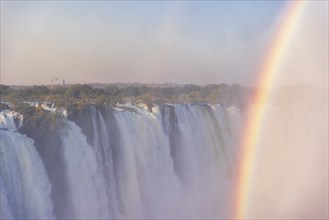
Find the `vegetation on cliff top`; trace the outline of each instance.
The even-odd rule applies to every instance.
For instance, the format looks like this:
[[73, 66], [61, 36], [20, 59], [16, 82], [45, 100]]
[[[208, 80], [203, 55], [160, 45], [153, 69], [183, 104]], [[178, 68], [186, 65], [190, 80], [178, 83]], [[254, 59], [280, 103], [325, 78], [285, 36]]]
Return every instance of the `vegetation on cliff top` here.
[[22, 102], [31, 101], [43, 101], [55, 103], [55, 106], [68, 107], [73, 104], [79, 105], [90, 104], [96, 104], [110, 106], [114, 106], [118, 103], [141, 103], [139, 102], [160, 104], [165, 103], [208, 103], [212, 104], [219, 103], [229, 105], [233, 104], [242, 106], [250, 90], [249, 88], [237, 85], [229, 85], [225, 84], [201, 86], [191, 85], [168, 87], [155, 87], [143, 85], [129, 85], [121, 88], [113, 84], [109, 84], [101, 88], [95, 88], [89, 85], [83, 84], [74, 84], [76, 85], [58, 86], [42, 86], [22, 87], [16, 88], [3, 85], [0, 85], [1, 101], [10, 102], [15, 106]]
[[[87, 109], [89, 105], [95, 105], [99, 107], [113, 107], [120, 103], [133, 103], [131, 104], [146, 103], [148, 106], [153, 104], [176, 103], [205, 103], [214, 104], [218, 103], [229, 106], [234, 105], [243, 110], [249, 99], [249, 95], [255, 93], [254, 89], [249, 88], [238, 85], [229, 85], [225, 84], [204, 86], [202, 87], [193, 85], [175, 86], [161, 86], [157, 87], [142, 85], [128, 85], [124, 87], [111, 84], [98, 88], [83, 84], [75, 84], [77, 85], [57, 86], [41, 86], [19, 87], [12, 87], [4, 85], [0, 85], [0, 96], [1, 94], [0, 110], [11, 109], [24, 115], [24, 124], [21, 129], [23, 133], [28, 131], [37, 127], [48, 132], [56, 130], [56, 127], [61, 125], [62, 120], [57, 120], [64, 117], [61, 112], [52, 112], [45, 110], [41, 105], [31, 105], [31, 103], [38, 102], [44, 102], [53, 103], [57, 109], [62, 107], [66, 109], [70, 119]], [[297, 103], [301, 106], [305, 105], [319, 105], [323, 99], [318, 90], [312, 87], [299, 85], [300, 86], [293, 86], [281, 87], [273, 98], [273, 104], [279, 105], [281, 108], [288, 107], [292, 102]]]
[[248, 88], [237, 85], [227, 85], [227, 84], [203, 86], [203, 87], [193, 85], [157, 86], [136, 85], [134, 84], [123, 86], [122, 85], [110, 84], [99, 87], [83, 84], [74, 84], [76, 85], [48, 86], [29, 86], [12, 87], [4, 85], [0, 85], [1, 102], [0, 103], [0, 110], [9, 109], [19, 112], [24, 115], [24, 122], [20, 132], [24, 133], [28, 133], [37, 128], [49, 132], [55, 131], [58, 126], [61, 126], [63, 115], [57, 112], [52, 112], [45, 110], [41, 105], [35, 104], [45, 102], [54, 103], [55, 108], [65, 108], [70, 119], [90, 106], [88, 105], [93, 105], [105, 107], [113, 107], [120, 103], [130, 103], [134, 104], [143, 103], [149, 104], [179, 103], [208, 103], [212, 104], [219, 103], [226, 105], [236, 105], [242, 108], [247, 99], [246, 97], [249, 92]]

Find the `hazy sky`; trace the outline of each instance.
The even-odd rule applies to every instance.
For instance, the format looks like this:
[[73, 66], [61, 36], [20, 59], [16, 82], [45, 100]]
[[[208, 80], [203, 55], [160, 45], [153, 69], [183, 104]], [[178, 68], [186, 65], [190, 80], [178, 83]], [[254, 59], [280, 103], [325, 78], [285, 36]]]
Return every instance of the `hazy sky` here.
[[[106, 1], [1, 1], [1, 84], [49, 84], [52, 77], [57, 77], [61, 82], [64, 78], [67, 83], [102, 82], [102, 83], [123, 82], [164, 83], [164, 82], [205, 84], [214, 83], [233, 83], [252, 84], [268, 45], [275, 31], [274, 27], [285, 5], [283, 1], [219, 2], [153, 1], [132, 2]], [[328, 12], [325, 8], [314, 13], [310, 13], [318, 25], [314, 30], [322, 30], [320, 42], [328, 38], [328, 30], [325, 26]], [[319, 44], [313, 36], [319, 36], [317, 32], [310, 37], [313, 43]], [[329, 5], [325, 2], [318, 2], [321, 8]]]

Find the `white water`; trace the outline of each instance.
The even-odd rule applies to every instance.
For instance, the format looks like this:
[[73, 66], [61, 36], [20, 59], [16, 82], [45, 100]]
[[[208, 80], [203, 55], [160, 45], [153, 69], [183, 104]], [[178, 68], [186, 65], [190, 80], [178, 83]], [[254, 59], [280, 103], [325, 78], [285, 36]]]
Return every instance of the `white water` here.
[[171, 153], [170, 137], [163, 127], [163, 123], [170, 123], [161, 120], [161, 112], [157, 109], [153, 109], [153, 113], [143, 110], [134, 108], [135, 112], [115, 112], [115, 117], [119, 126], [121, 147], [117, 159], [121, 161], [119, 167], [117, 167], [120, 197], [125, 217], [150, 218], [217, 218], [226, 216], [228, 186], [230, 182], [229, 173], [229, 168], [233, 158], [234, 147], [232, 143], [233, 136], [228, 129], [228, 121], [222, 128], [218, 125], [229, 115], [219, 106], [214, 106], [215, 112], [209, 106], [175, 105], [174, 110], [177, 117], [176, 144]]
[[[56, 218], [94, 219], [123, 218], [227, 218], [229, 190], [233, 166], [235, 147], [235, 139], [238, 134], [241, 112], [236, 108], [225, 108], [219, 105], [212, 106], [206, 105], [166, 105], [161, 107], [153, 107], [150, 113], [146, 108], [140, 108], [132, 106], [123, 106], [120, 110], [112, 109], [110, 113], [113, 118], [112, 125], [94, 106], [90, 110], [92, 133], [87, 135], [93, 140], [89, 142], [81, 129], [73, 122], [66, 120], [60, 134], [61, 145], [58, 162], [64, 164], [64, 170], [61, 174], [65, 195], [62, 199], [67, 201], [56, 200], [55, 206], [62, 202], [69, 205], [59, 208]], [[22, 154], [15, 152], [4, 154], [5, 162], [12, 165], [1, 166], [1, 205], [2, 215], [6, 217], [39, 218], [52, 218], [52, 201], [49, 196], [50, 187], [46, 173], [30, 139], [16, 133], [9, 134], [20, 136], [19, 140], [13, 139], [9, 143], [7, 132], [5, 138], [1, 138], [1, 142], [5, 141], [7, 151], [14, 151], [17, 147], [22, 151], [21, 142], [28, 142], [29, 150], [33, 149], [33, 162], [18, 174], [16, 166], [27, 160], [23, 158], [9, 159]], [[15, 183], [20, 181], [21, 176], [28, 178], [20, 183], [26, 188], [35, 190], [39, 193], [37, 199], [32, 199], [27, 195], [21, 198], [16, 194], [22, 194], [21, 190]], [[57, 169], [51, 167], [47, 169], [49, 175]], [[29, 209], [30, 205], [39, 208]], [[12, 176], [5, 174], [10, 171]], [[37, 172], [38, 176], [30, 175]], [[112, 126], [114, 130], [108, 128]]]
[[50, 219], [55, 217], [52, 215], [53, 207], [50, 197], [51, 185], [48, 179], [47, 174], [38, 153], [35, 149], [33, 140], [25, 136], [15, 132], [0, 130], [1, 143], [0, 152], [1, 163], [0, 172], [1, 211], [0, 214], [1, 219]]
[[0, 111], [0, 130], [5, 130], [14, 131], [21, 127], [23, 122], [23, 115], [20, 114], [14, 111], [6, 110], [2, 111]]
[[98, 219], [111, 217], [108, 208], [109, 206], [109, 202], [105, 192], [105, 185], [102, 173], [101, 168], [97, 162], [96, 152], [88, 145], [86, 138], [81, 132], [81, 129], [74, 123], [69, 121], [65, 121], [66, 128], [62, 134], [63, 154], [66, 167], [66, 177], [68, 184], [68, 188], [67, 192], [73, 209], [73, 215], [69, 218], [78, 218], [80, 219], [85, 218], [89, 219], [94, 218]]

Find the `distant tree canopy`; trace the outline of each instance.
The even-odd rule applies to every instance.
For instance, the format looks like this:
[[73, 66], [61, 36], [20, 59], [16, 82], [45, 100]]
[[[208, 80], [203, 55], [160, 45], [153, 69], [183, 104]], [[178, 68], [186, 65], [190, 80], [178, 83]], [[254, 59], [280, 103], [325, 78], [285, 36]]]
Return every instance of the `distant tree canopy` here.
[[67, 98], [73, 98], [77, 99], [90, 97], [91, 98], [95, 96], [95, 93], [92, 87], [87, 85], [71, 85], [73, 86], [69, 86], [65, 92], [64, 96]]
[[10, 87], [5, 85], [1, 85], [0, 83], [0, 92], [1, 96], [6, 94], [6, 92]]
[[213, 103], [219, 103], [227, 105], [235, 104], [238, 105], [243, 105], [244, 100], [246, 100], [250, 89], [239, 85], [232, 85], [232, 86], [225, 84], [201, 86], [189, 85], [166, 87], [149, 87], [145, 85], [129, 85], [120, 89], [117, 85], [109, 84], [100, 88], [93, 88], [92, 86], [85, 84], [76, 84], [74, 85], [56, 86], [52, 87], [42, 86], [35, 86], [14, 88], [4, 85], [0, 85], [1, 101], [5, 101], [14, 103], [25, 101], [46, 101], [53, 102], [57, 105], [66, 107], [74, 103], [99, 104], [113, 106], [119, 103], [129, 102], [136, 103], [142, 102], [147, 103], [155, 103], [159, 104], [168, 102], [171, 103], [190, 103], [194, 102]]

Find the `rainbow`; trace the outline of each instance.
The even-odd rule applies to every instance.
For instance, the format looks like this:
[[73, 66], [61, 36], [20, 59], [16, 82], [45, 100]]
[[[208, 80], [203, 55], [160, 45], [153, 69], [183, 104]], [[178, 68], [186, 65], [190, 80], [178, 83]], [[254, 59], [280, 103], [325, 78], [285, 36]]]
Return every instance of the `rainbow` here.
[[[293, 36], [294, 31], [302, 14], [302, 12], [306, 5], [306, 1], [293, 1], [287, 3], [277, 27], [277, 31], [274, 37], [266, 55], [263, 64], [260, 69], [256, 84], [263, 89], [255, 91], [249, 103], [251, 104], [264, 105], [267, 101], [269, 99], [271, 88], [279, 71], [284, 55]], [[242, 219], [246, 218], [248, 203], [248, 194], [250, 187], [250, 183], [255, 162], [255, 154], [260, 131], [261, 131], [263, 117], [265, 112], [263, 108], [255, 108], [250, 114], [246, 120], [245, 127], [241, 137], [240, 149], [238, 157], [238, 167], [233, 198], [233, 202], [232, 219]]]

